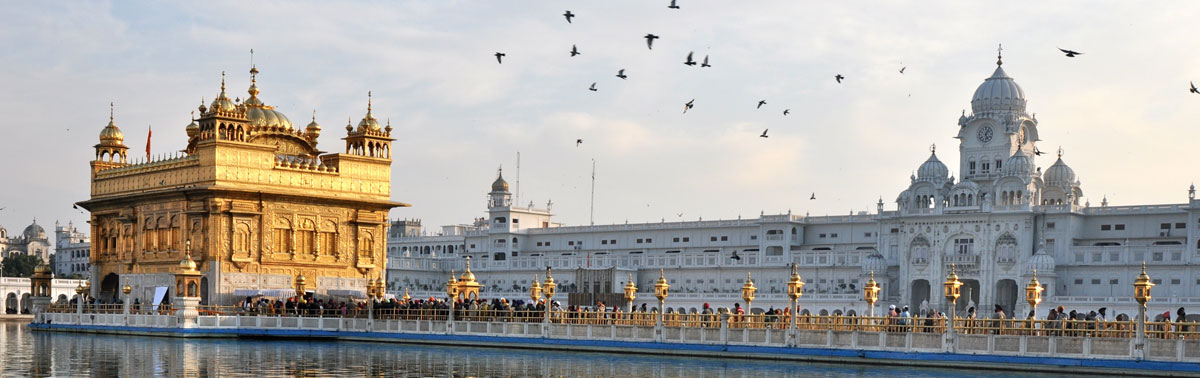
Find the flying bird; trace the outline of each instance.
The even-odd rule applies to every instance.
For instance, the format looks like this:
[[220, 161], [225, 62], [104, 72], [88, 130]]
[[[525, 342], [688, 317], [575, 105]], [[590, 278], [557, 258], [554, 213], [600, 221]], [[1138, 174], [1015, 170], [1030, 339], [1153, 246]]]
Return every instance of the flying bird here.
[[815, 194], [815, 193], [814, 191], [810, 197], [810, 200], [814, 200], [816, 199]]
[[902, 67], [899, 71], [899, 73], [904, 74], [905, 70], [906, 70], [906, 66], [904, 67]]
[[502, 57], [506, 56], [506, 54], [505, 53], [497, 52], [494, 54], [498, 62], [498, 64], [502, 64]]
[[597, 91], [596, 84], [596, 82], [593, 82], [589, 88], [590, 91]]
[[573, 57], [582, 53], [578, 52], [576, 45], [572, 45], [572, 49], [570, 52], [570, 56]]
[[844, 76], [840, 74], [835, 75], [836, 82], [840, 84], [844, 78]]
[[690, 51], [684, 63], [686, 65], [693, 66], [697, 64], [693, 59], [693, 52]]
[[677, 216], [681, 218], [683, 215], [683, 213], [677, 213]]
[[652, 34], [648, 34], [643, 38], [645, 38], [647, 43], [648, 49], [652, 49], [652, 45], [654, 40], [659, 38], [660, 37]]
[[1197, 89], [1193, 82], [1189, 82], [1190, 86], [1190, 92], [1193, 93], [1200, 94], [1200, 90]]
[[1035, 155], [1036, 156], [1040, 156], [1045, 153], [1039, 150], [1035, 147], [1034, 146], [1033, 152]]
[[568, 10], [562, 15], [567, 19], [565, 20], [569, 23], [573, 22], [572, 21], [572, 19], [575, 15]]
[[708, 63], [709, 59], [709, 56], [707, 55], [706, 54], [701, 65], [701, 67], [710, 67], [712, 66]]
[[671, 0], [669, 5], [668, 8], [675, 9], [679, 9], [681, 8], [677, 5], [676, 4], [676, 0]]
[[786, 116], [790, 113], [790, 109], [786, 109], [783, 111], [783, 115]]
[[757, 105], [756, 109], [758, 109], [762, 107], [762, 106], [766, 104], [766, 101], [764, 100], [760, 100]]
[[689, 109], [693, 108], [694, 104], [694, 99], [691, 100], [685, 104], [683, 112], [685, 114]]
[[583, 143], [583, 140], [581, 139], [577, 139], [576, 141], [576, 145], [577, 147]]
[[1061, 48], [1057, 48], [1062, 52], [1068, 57], [1075, 57], [1078, 55], [1082, 55], [1083, 53], [1071, 50], [1063, 49]]
[[617, 75], [615, 76], [622, 79], [626, 79], [627, 77], [624, 73], [625, 69], [620, 69]]
[[731, 255], [730, 257], [731, 259], [740, 261], [741, 259], [742, 258], [738, 255], [736, 250], [734, 250]]
[[769, 129], [764, 129], [764, 130], [761, 135], [758, 135], [762, 138], [768, 138], [769, 136], [768, 137], [767, 133]]

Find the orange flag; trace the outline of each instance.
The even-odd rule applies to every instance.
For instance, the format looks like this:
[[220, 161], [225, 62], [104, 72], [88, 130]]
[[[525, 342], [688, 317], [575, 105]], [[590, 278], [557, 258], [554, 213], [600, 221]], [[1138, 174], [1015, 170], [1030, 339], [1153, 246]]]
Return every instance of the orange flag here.
[[152, 130], [151, 126], [148, 125], [148, 132], [145, 150], [147, 158], [148, 159], [150, 158], [151, 148], [151, 142]]

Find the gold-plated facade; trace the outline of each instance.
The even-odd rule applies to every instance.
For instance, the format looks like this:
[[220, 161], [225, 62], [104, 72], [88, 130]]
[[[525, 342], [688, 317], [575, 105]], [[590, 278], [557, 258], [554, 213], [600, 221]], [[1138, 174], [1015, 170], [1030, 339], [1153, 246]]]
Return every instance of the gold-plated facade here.
[[346, 132], [344, 153], [326, 153], [316, 149], [320, 128], [314, 121], [306, 130], [296, 130], [284, 115], [258, 98], [257, 69], [253, 69], [248, 100], [239, 103], [228, 98], [223, 77], [220, 93], [209, 106], [200, 105], [198, 117], [186, 126], [188, 137], [183, 151], [135, 163], [127, 159], [123, 137], [112, 116], [102, 132], [91, 167], [91, 196], [78, 204], [91, 212], [93, 278], [103, 299], [117, 296], [120, 281], [132, 285], [133, 296], [146, 302], [156, 286], [174, 287], [172, 277], [185, 253], [185, 240], [193, 245], [191, 256], [199, 274], [201, 303], [227, 305], [236, 301], [235, 290], [299, 289], [295, 277], [308, 276], [307, 288], [319, 294], [332, 290], [359, 290], [384, 273], [387, 216], [390, 209], [409, 205], [390, 200], [392, 131], [372, 126], [378, 124], [369, 106], [360, 129]]

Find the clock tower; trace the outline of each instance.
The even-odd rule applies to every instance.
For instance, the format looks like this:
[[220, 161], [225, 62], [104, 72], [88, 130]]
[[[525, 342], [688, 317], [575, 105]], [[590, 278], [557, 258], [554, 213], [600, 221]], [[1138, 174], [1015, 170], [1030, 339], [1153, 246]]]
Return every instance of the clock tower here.
[[1019, 148], [1024, 156], [1034, 156], [1035, 143], [1038, 139], [1037, 135], [1037, 121], [1026, 112], [1026, 98], [1022, 88], [1002, 69], [1002, 58], [998, 55], [997, 66], [993, 74], [980, 85], [975, 92], [971, 102], [972, 115], [961, 115], [958, 123], [960, 128], [956, 138], [960, 140], [960, 174], [963, 180], [969, 180], [986, 187], [1001, 176], [1004, 163], [1009, 157], [1016, 155]]

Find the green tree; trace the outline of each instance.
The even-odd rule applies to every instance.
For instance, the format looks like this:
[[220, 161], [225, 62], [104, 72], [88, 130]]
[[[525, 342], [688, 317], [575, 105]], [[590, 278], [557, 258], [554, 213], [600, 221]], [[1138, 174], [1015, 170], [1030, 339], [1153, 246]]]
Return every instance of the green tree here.
[[30, 277], [36, 267], [43, 262], [39, 256], [14, 253], [3, 259], [2, 266], [3, 277]]

